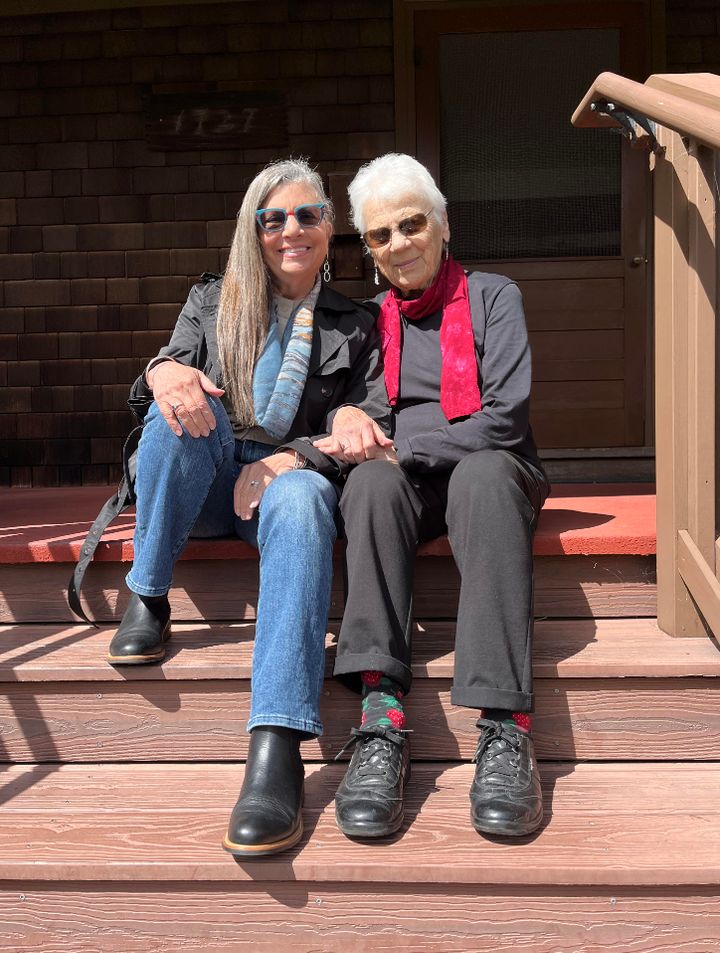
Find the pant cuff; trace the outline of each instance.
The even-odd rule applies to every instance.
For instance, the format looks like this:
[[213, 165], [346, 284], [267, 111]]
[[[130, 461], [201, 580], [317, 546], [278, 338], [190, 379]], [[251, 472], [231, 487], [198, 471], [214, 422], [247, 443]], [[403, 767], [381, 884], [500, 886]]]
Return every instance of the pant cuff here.
[[251, 717], [247, 724], [247, 730], [248, 732], [257, 727], [284, 727], [296, 730], [306, 736], [305, 740], [315, 737], [320, 737], [323, 733], [323, 726], [321, 722], [313, 720], [299, 719], [276, 714], [256, 714]]
[[148, 587], [134, 582], [131, 578], [132, 573], [128, 573], [126, 577], [126, 584], [129, 590], [141, 596], [155, 597], [164, 595], [168, 593], [170, 587]]
[[362, 685], [360, 674], [364, 671], [379, 671], [399, 684], [405, 694], [409, 693], [412, 683], [412, 673], [409, 667], [391, 656], [364, 653], [362, 654], [345, 654], [336, 658], [333, 672], [334, 676], [349, 688], [357, 693], [362, 692]]
[[514, 712], [520, 712], [531, 713], [534, 708], [534, 694], [490, 688], [474, 687], [453, 687], [451, 693], [451, 704], [475, 709], [486, 708], [496, 708]]

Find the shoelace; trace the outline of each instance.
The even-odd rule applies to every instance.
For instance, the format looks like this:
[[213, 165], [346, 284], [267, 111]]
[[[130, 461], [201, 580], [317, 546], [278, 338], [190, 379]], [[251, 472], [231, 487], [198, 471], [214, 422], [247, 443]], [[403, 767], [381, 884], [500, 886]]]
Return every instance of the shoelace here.
[[482, 772], [483, 776], [496, 775], [512, 781], [516, 779], [518, 773], [520, 750], [520, 739], [518, 730], [494, 720], [481, 718], [476, 723], [476, 727], [484, 729], [479, 739], [475, 754], [472, 760], [476, 764], [482, 762]]
[[409, 731], [390, 728], [383, 726], [374, 726], [370, 728], [351, 728], [351, 737], [335, 757], [337, 761], [345, 751], [361, 742], [359, 750], [359, 758], [356, 768], [356, 773], [364, 777], [375, 776], [384, 776], [389, 765], [393, 751], [393, 747], [399, 746]]

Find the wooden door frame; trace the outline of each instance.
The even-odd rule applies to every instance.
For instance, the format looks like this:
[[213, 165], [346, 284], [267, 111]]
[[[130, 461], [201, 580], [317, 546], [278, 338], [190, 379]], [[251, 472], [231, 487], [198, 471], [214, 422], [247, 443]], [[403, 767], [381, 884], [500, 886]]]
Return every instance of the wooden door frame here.
[[[417, 12], [451, 10], [455, 13], [476, 12], [483, 7], [495, 10], [516, 7], [552, 7], [556, 11], [565, 6], [575, 12], [584, 5], [595, 8], [605, 8], [608, 12], [628, 5], [626, 0], [516, 0], [394, 0], [395, 89], [396, 149], [416, 155], [418, 151], [418, 139], [415, 106], [416, 73], [415, 16]], [[648, 276], [645, 295], [646, 335], [636, 334], [627, 343], [630, 347], [629, 354], [638, 353], [638, 348], [645, 349], [644, 378], [646, 382], [644, 398], [644, 444], [626, 448], [631, 455], [633, 450], [647, 452], [654, 442], [653, 359], [652, 341], [653, 337], [651, 298], [651, 283]], [[646, 29], [645, 44], [648, 74], [665, 69], [665, 5], [663, 0], [633, 0], [634, 5], [644, 6]], [[643, 216], [645, 223], [645, 236], [636, 236], [647, 250], [647, 257], [651, 259], [651, 215]], [[631, 201], [634, 206], [647, 200], [646, 209], [650, 211], [649, 191], [650, 181], [647, 176], [647, 195], [636, 195]], [[624, 199], [623, 216], [635, 214]], [[627, 425], [638, 433], [639, 412], [638, 419]], [[643, 371], [640, 365], [636, 370]]]

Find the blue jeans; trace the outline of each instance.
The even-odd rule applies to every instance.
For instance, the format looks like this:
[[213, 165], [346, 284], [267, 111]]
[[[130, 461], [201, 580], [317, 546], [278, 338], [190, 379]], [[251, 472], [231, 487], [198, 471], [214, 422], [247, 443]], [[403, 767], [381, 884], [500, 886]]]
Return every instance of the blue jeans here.
[[218, 425], [207, 438], [174, 435], [153, 403], [148, 414], [138, 450], [136, 486], [137, 501], [133, 567], [127, 577], [128, 588], [141, 595], [154, 596], [165, 594], [171, 586], [173, 567], [190, 536], [212, 537], [235, 534], [260, 550], [260, 581], [253, 660], [251, 709], [248, 730], [261, 725], [287, 726], [312, 736], [322, 734], [319, 707], [325, 667], [325, 637], [332, 578], [332, 555], [336, 534], [337, 489], [325, 477], [312, 470], [290, 471], [274, 479], [265, 491], [257, 514], [251, 521], [240, 520], [233, 512], [233, 488], [242, 466], [272, 454], [274, 447], [252, 441], [236, 441], [227, 415], [219, 400], [208, 396]]

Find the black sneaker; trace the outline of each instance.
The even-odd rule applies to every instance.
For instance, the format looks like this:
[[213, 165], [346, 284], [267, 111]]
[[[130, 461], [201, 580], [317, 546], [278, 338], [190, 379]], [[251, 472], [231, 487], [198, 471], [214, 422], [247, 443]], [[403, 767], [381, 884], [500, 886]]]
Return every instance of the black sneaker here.
[[409, 740], [404, 732], [383, 726], [352, 729], [352, 737], [340, 754], [352, 744], [356, 745], [351, 761], [336, 796], [336, 819], [339, 829], [349, 837], [381, 837], [395, 833], [402, 825], [404, 817], [403, 796], [405, 786], [410, 776], [410, 751]]
[[531, 736], [517, 727], [495, 720], [480, 718], [476, 726], [482, 730], [473, 761], [477, 765], [470, 793], [472, 826], [479, 832], [498, 835], [519, 836], [530, 834], [542, 823], [543, 809], [540, 780]]

